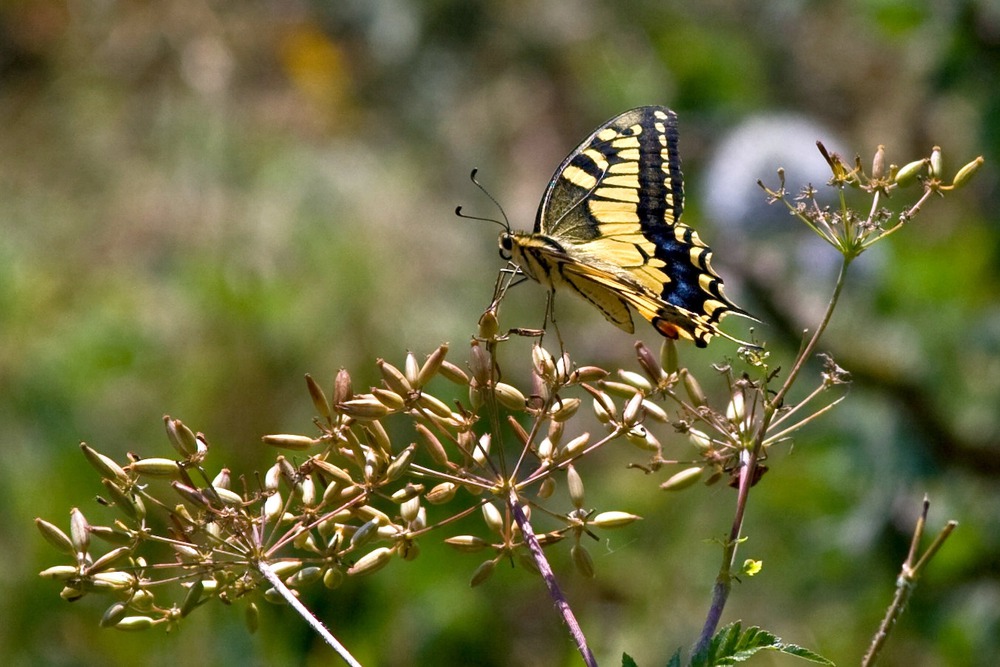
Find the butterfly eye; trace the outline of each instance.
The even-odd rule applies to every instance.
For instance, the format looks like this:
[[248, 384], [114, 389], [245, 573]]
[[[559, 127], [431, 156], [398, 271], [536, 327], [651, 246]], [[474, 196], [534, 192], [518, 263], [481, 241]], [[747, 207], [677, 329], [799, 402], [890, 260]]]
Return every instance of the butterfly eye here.
[[502, 259], [510, 261], [512, 257], [512, 253], [513, 241], [510, 235], [504, 232], [499, 239], [499, 253]]

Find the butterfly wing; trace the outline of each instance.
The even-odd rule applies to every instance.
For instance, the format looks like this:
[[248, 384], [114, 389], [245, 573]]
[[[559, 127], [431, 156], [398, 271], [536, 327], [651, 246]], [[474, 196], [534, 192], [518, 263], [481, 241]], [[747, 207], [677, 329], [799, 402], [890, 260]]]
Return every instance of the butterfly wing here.
[[562, 279], [595, 305], [616, 325], [631, 331], [631, 317], [626, 328], [618, 308], [600, 307], [614, 299], [633, 307], [664, 336], [689, 338], [704, 347], [711, 336], [720, 334], [718, 323], [728, 312], [747, 314], [725, 297], [721, 279], [710, 266], [711, 251], [694, 230], [679, 222], [684, 198], [675, 113], [663, 107], [649, 106], [627, 111], [601, 126], [564, 160], [550, 182], [536, 217], [533, 237], [551, 240], [549, 261], [557, 263]]

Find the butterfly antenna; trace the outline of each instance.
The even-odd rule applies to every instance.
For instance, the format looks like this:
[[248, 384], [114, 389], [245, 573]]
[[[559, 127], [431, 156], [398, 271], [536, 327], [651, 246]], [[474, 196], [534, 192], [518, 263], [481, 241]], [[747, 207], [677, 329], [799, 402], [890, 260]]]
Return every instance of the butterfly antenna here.
[[456, 207], [456, 215], [462, 218], [481, 221], [492, 222], [501, 226], [509, 233], [512, 231], [508, 218], [503, 208], [498, 201], [477, 179], [478, 169], [473, 169], [470, 174], [470, 179], [474, 185], [494, 203], [503, 218], [503, 222], [494, 219], [472, 216], [462, 213], [462, 206]]

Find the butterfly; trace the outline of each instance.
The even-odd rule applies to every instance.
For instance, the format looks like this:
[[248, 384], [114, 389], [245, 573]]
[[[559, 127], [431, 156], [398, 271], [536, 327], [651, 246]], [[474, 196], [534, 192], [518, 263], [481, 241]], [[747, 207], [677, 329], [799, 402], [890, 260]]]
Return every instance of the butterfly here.
[[644, 106], [624, 112], [603, 124], [566, 157], [552, 177], [539, 207], [532, 233], [505, 230], [499, 237], [500, 256], [516, 264], [520, 272], [554, 291], [563, 290], [576, 293], [600, 310], [606, 319], [627, 332], [634, 333], [631, 310], [646, 318], [663, 337], [691, 339], [698, 347], [705, 347], [713, 335], [741, 342], [718, 329], [722, 317], [732, 313], [755, 319], [724, 296], [723, 281], [710, 265], [712, 252], [692, 228], [680, 223], [684, 196], [675, 113], [664, 106]]

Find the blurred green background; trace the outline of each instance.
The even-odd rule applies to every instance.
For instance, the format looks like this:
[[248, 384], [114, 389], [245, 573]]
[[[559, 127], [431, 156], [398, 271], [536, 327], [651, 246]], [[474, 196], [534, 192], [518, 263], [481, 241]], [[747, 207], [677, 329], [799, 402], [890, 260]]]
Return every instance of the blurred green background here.
[[[0, 4], [0, 417], [6, 464], [0, 471], [4, 519], [0, 528], [0, 654], [9, 665], [331, 664], [333, 657], [287, 610], [266, 609], [260, 633], [248, 637], [237, 611], [216, 605], [200, 610], [175, 633], [126, 634], [97, 628], [104, 601], [90, 597], [70, 606], [36, 572], [61, 560], [31, 525], [36, 515], [66, 526], [71, 505], [92, 511], [100, 485], [76, 447], [82, 439], [112, 456], [168, 454], [160, 418], [167, 412], [209, 435], [215, 463], [246, 474], [274, 459], [258, 442], [264, 432], [313, 432], [303, 373], [330, 380], [341, 365], [353, 371], [356, 388], [375, 382], [375, 357], [401, 362], [408, 348], [422, 356], [447, 339], [461, 359], [499, 268], [495, 226], [454, 217], [454, 207], [493, 216], [496, 210], [467, 180], [473, 166], [518, 228], [528, 228], [553, 168], [600, 122], [634, 105], [665, 104], [678, 111], [688, 196], [687, 218], [712, 244], [732, 297], [764, 320], [755, 330], [787, 359], [830, 290], [829, 257], [786, 215], [764, 208], [754, 181], [785, 165], [790, 186], [825, 179], [815, 139], [869, 159], [878, 143], [901, 165], [942, 144], [950, 172], [982, 153], [988, 164], [964, 192], [929, 204], [914, 225], [860, 260], [824, 347], [857, 379], [845, 405], [772, 456], [771, 471], [752, 496], [743, 556], [763, 559], [764, 573], [735, 587], [724, 621], [745, 619], [844, 664], [857, 663], [889, 600], [923, 493], [930, 493], [932, 531], [952, 517], [962, 523], [922, 581], [880, 665], [993, 665], [1000, 661], [1000, 240], [996, 165], [1000, 164], [1000, 5], [991, 0], [608, 2], [529, 3], [512, 1], [86, 2], [3, 0]], [[719, 561], [714, 539], [729, 529], [734, 495], [721, 485], [666, 496], [652, 479], [622, 468], [631, 452], [587, 463], [588, 503], [643, 514], [647, 520], [591, 546], [599, 573], [592, 582], [572, 574], [566, 548], [551, 556], [602, 664], [615, 664], [626, 650], [642, 665], [657, 665], [697, 637]], [[519, 569], [502, 568], [481, 588], [466, 584], [479, 561], [426, 541], [422, 557], [336, 591], [316, 591], [308, 600], [358, 658], [370, 665], [571, 665], [579, 662], [539, 583]], [[577, 362], [630, 365], [633, 339], [586, 308], [562, 299], [561, 327]], [[504, 311], [504, 326], [538, 326], [544, 291], [531, 285], [516, 289]], [[724, 340], [705, 352], [683, 348], [683, 362], [702, 370], [733, 350]], [[795, 664], [790, 658], [764, 658], [758, 664]], [[744, 336], [746, 324], [729, 322], [726, 329]]]

